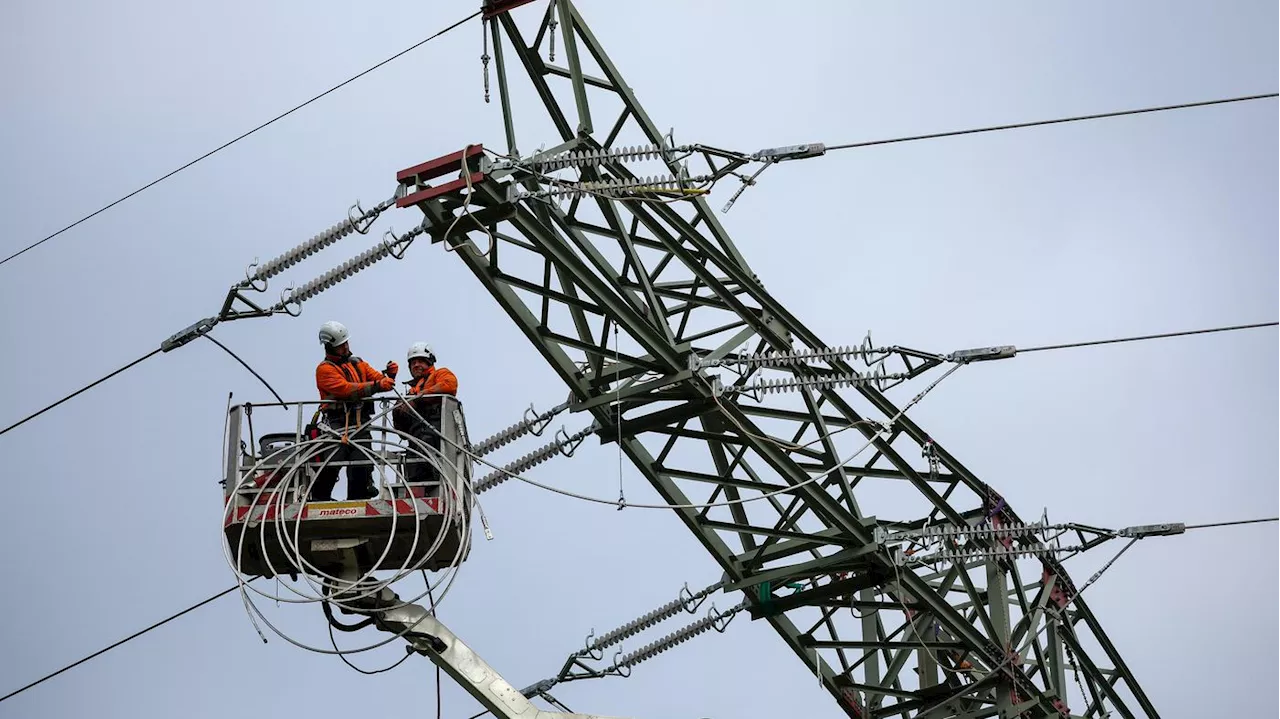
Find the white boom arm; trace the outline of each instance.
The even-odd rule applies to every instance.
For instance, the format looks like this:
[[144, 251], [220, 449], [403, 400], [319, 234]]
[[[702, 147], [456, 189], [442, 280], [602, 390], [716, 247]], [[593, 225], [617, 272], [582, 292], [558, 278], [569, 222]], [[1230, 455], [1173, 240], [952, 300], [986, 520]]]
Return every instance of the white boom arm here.
[[499, 719], [612, 719], [598, 715], [543, 711], [499, 675], [496, 671], [422, 606], [412, 604], [396, 607], [401, 603], [392, 589], [384, 588], [378, 593], [354, 602], [343, 602], [372, 618], [377, 629], [400, 635], [410, 644], [409, 650], [424, 655], [443, 670]]

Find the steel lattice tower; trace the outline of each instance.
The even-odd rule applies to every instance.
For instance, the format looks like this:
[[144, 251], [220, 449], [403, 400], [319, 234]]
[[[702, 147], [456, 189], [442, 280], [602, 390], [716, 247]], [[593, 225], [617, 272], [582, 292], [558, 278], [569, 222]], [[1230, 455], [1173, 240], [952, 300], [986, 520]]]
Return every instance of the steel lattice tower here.
[[[654, 163], [664, 174], [681, 175], [678, 154], [705, 166], [702, 178], [724, 178], [750, 158], [697, 145], [678, 151], [651, 120], [570, 1], [559, 0], [548, 7], [535, 31], [520, 29], [507, 1], [487, 12], [486, 73], [490, 48], [509, 158], [518, 158], [516, 128], [547, 119], [562, 143], [536, 156], [494, 167], [473, 147], [442, 164], [403, 171], [401, 204], [421, 207], [432, 241], [445, 243], [478, 279], [571, 390], [572, 411], [592, 415], [602, 442], [615, 442], [668, 504], [698, 506], [673, 510], [726, 572], [726, 591], [742, 591], [752, 618], [768, 621], [799, 659], [821, 676], [826, 688], [850, 717], [1051, 717], [1070, 716], [1159, 716], [1061, 565], [1016, 528], [1024, 521], [1006, 501], [886, 398], [887, 381], [865, 382], [871, 364], [915, 395], [951, 360], [899, 348], [864, 347], [795, 362], [760, 356], [766, 352], [794, 357], [830, 348], [767, 292], [701, 195], [679, 192], [637, 199], [627, 193], [658, 186], [659, 180], [634, 174], [626, 142], [667, 147]], [[968, 553], [928, 568], [907, 562], [884, 543], [885, 532], [985, 526], [987, 536], [969, 534]], [[516, 81], [527, 79], [546, 113], [521, 119], [513, 110]], [[792, 392], [745, 391], [765, 378], [808, 383]], [[426, 181], [444, 169], [463, 168], [464, 179], [433, 187]], [[571, 182], [554, 180], [552, 157], [580, 174]], [[514, 14], [537, 21], [536, 12], [527, 7]], [[854, 462], [843, 460], [875, 437]], [[554, 138], [522, 138], [527, 145]]]

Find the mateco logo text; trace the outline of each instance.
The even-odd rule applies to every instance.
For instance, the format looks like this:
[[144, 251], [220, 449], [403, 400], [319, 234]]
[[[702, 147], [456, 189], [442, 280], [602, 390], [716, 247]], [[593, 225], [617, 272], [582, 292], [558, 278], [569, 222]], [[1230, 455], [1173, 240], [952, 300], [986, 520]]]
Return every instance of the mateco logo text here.
[[348, 508], [328, 508], [316, 510], [308, 514], [317, 518], [325, 518], [358, 516], [363, 513], [360, 508], [352, 507]]

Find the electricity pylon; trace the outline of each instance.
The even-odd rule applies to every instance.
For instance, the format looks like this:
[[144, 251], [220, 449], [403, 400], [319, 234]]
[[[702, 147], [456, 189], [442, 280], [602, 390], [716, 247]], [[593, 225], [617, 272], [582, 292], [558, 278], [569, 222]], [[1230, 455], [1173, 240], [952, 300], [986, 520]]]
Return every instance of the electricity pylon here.
[[[679, 142], [652, 122], [571, 1], [551, 1], [543, 14], [510, 0], [487, 5], [484, 62], [486, 98], [491, 70], [505, 125], [505, 149], [495, 153], [478, 145], [400, 172], [399, 206], [418, 206], [425, 215], [422, 231], [465, 264], [572, 392], [571, 411], [592, 414], [600, 441], [615, 443], [725, 571], [725, 591], [742, 591], [750, 617], [768, 622], [851, 717], [975, 717], [1158, 716], [1063, 567], [1007, 502], [903, 412], [946, 373], [969, 362], [1005, 356], [1006, 348], [985, 348], [942, 356], [894, 346], [829, 347], [771, 296], [726, 232], [705, 196], [714, 183], [751, 183], [738, 169], [821, 155], [822, 145], [803, 145], [744, 153]], [[933, 565], [908, 560], [913, 552], [884, 540], [903, 531], [940, 550]], [[887, 393], [901, 386], [912, 400], [901, 407]], [[521, 155], [530, 143], [547, 141], [553, 146]], [[516, 18], [538, 21], [522, 30]]]

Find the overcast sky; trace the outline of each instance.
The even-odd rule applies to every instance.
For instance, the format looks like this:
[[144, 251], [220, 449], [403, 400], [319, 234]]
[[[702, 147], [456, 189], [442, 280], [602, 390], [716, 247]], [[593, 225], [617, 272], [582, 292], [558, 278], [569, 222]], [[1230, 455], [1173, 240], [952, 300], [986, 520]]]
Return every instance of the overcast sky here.
[[[1277, 106], [1268, 101], [848, 151], [771, 169], [721, 220], [772, 293], [830, 344], [854, 344], [871, 328], [877, 341], [943, 352], [989, 344], [1035, 345], [1271, 320], [1277, 316]], [[838, 143], [1276, 91], [1276, 2], [995, 3], [581, 1], [580, 10], [655, 122], [681, 140], [743, 150], [808, 141]], [[0, 337], [7, 345], [3, 426], [155, 348], [166, 336], [217, 310], [224, 292], [256, 257], [268, 259], [340, 220], [357, 197], [368, 205], [392, 194], [395, 171], [479, 141], [502, 148], [500, 107], [483, 103], [478, 20], [0, 268]], [[192, 5], [140, 0], [117, 3], [6, 3], [0, 30], [0, 256], [15, 251], [473, 11], [476, 1], [354, 3], [232, 2]], [[0, 695], [231, 585], [220, 547], [219, 446], [227, 393], [258, 402], [268, 398], [256, 380], [209, 342], [198, 342], [147, 362], [1, 438], [6, 495], [0, 609]], [[1209, 522], [1275, 515], [1277, 498], [1277, 333], [1269, 330], [1027, 355], [958, 372], [911, 415], [1026, 515], [1112, 527], [1162, 521]], [[517, 687], [552, 675], [592, 628], [603, 632], [721, 574], [674, 514], [593, 507], [509, 482], [484, 497], [496, 540], [477, 544], [441, 617]], [[1141, 541], [1090, 590], [1092, 608], [1163, 716], [1270, 716], [1277, 696], [1277, 529], [1273, 523]], [[273, 637], [264, 645], [231, 596], [0, 705], [0, 717], [224, 717], [227, 713], [428, 716], [434, 708], [434, 670], [424, 659], [371, 678]], [[216, 333], [290, 399], [311, 399], [319, 323], [337, 318], [352, 328], [354, 350], [379, 366], [424, 339], [458, 376], [474, 439], [565, 398], [560, 382], [456, 258], [424, 243], [305, 304], [304, 315], [228, 324]], [[632, 717], [836, 717], [841, 713], [767, 624], [738, 619], [724, 635], [711, 633], [638, 667], [632, 677], [570, 684], [555, 694], [577, 711]], [[537, 468], [539, 479], [608, 497], [617, 488], [616, 450], [589, 442], [577, 457]], [[270, 617], [314, 645], [327, 642], [319, 610], [264, 604]], [[366, 248], [355, 238], [310, 260], [288, 276], [300, 284]], [[476, 702], [446, 682], [445, 717], [471, 716]], [[1079, 584], [1111, 555], [1104, 548], [1067, 563]], [[658, 501], [633, 469], [624, 478], [631, 502]], [[520, 136], [524, 152], [557, 141], [531, 122]], [[388, 212], [375, 231], [415, 225], [414, 210]], [[401, 656], [393, 647], [354, 660], [375, 669]]]

